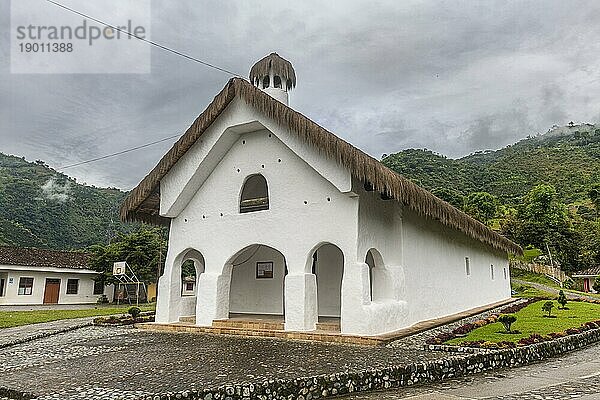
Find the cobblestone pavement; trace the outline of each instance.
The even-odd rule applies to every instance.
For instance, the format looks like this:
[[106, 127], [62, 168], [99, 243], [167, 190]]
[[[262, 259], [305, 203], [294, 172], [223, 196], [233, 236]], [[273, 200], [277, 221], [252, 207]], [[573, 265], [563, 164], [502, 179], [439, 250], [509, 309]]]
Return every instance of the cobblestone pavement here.
[[0, 350], [0, 386], [36, 393], [44, 399], [79, 399], [83, 398], [134, 399], [145, 393], [157, 393], [218, 386], [228, 383], [238, 383], [278, 378], [288, 378], [367, 369], [434, 359], [445, 355], [416, 349], [378, 348], [240, 337], [149, 332], [132, 329], [108, 327], [87, 327]]
[[15, 343], [21, 343], [26, 341], [51, 335], [89, 325], [92, 323], [93, 317], [86, 318], [68, 319], [44, 323], [34, 324], [10, 328], [6, 328], [0, 329], [0, 348], [6, 347]]
[[406, 388], [383, 392], [358, 394], [344, 397], [343, 400], [396, 400], [400, 399], [421, 400], [461, 399], [526, 400], [534, 399], [539, 400], [564, 400], [568, 399], [595, 400], [600, 400], [600, 343], [592, 346], [545, 362], [507, 370], [495, 371], [473, 376], [464, 377], [425, 386]]

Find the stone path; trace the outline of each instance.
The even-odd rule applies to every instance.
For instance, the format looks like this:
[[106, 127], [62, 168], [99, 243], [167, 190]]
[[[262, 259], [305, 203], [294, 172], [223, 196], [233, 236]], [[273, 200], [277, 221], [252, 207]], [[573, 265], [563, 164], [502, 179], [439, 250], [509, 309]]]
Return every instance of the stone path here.
[[94, 317], [87, 317], [89, 318], [68, 319], [44, 323], [34, 324], [17, 327], [0, 329], [0, 349], [9, 346], [48, 336], [82, 327], [91, 325]]
[[[519, 284], [524, 285], [530, 286], [543, 291], [548, 292], [557, 296], [560, 290], [555, 288], [538, 283], [526, 281], [521, 280], [512, 278], [512, 281]], [[566, 291], [565, 292], [566, 298], [572, 300], [582, 298], [582, 299], [593, 300], [599, 300], [597, 297], [582, 295]]]
[[479, 399], [510, 400], [564, 400], [568, 399], [595, 400], [600, 400], [600, 344], [595, 345], [545, 362], [508, 370], [495, 371], [473, 376], [464, 377], [421, 387], [404, 388], [386, 392], [368, 393], [352, 395], [342, 398], [346, 400], [396, 400], [400, 399], [421, 400], [437, 400], [446, 399], [450, 400]]

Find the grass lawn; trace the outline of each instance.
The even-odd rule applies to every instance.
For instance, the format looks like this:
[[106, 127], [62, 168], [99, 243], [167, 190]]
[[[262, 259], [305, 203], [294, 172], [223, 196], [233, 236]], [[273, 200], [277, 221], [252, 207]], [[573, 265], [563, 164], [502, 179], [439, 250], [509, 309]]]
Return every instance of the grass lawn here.
[[600, 304], [596, 304], [584, 302], [568, 302], [566, 311], [557, 309], [558, 303], [554, 302], [555, 306], [552, 311], [552, 315], [558, 316], [555, 318], [546, 318], [541, 310], [544, 300], [541, 300], [528, 306], [516, 313], [517, 321], [512, 325], [511, 330], [520, 330], [521, 334], [504, 334], [504, 326], [499, 322], [486, 325], [471, 331], [466, 337], [454, 338], [446, 343], [456, 345], [466, 341], [480, 341], [480, 340], [492, 342], [509, 341], [515, 342], [534, 333], [542, 335], [546, 335], [553, 332], [560, 332], [570, 328], [580, 327], [585, 322], [600, 320]]
[[[95, 308], [76, 310], [46, 310], [24, 311], [0, 311], [0, 329], [38, 323], [47, 322], [64, 319], [80, 318], [84, 317], [120, 314], [126, 313], [130, 306], [126, 305], [114, 306], [96, 306]], [[155, 310], [155, 303], [151, 304], [142, 304], [139, 308], [143, 311]]]

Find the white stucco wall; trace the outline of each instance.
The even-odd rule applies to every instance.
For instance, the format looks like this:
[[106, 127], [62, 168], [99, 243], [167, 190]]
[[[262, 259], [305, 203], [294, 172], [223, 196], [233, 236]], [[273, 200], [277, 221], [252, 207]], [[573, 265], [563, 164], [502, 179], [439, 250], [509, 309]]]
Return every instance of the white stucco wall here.
[[[410, 313], [408, 322], [412, 323], [458, 312], [510, 298], [511, 294], [508, 260], [506, 253], [495, 250], [458, 232], [449, 229], [437, 222], [426, 220], [409, 211], [404, 212], [404, 233], [405, 237], [404, 254], [404, 268], [406, 280], [406, 290]], [[471, 275], [467, 277], [465, 263], [466, 256], [470, 261]], [[495, 278], [491, 279], [490, 266], [495, 266]], [[506, 280], [503, 271], [504, 267], [508, 270]]]
[[[197, 180], [193, 191], [185, 181], [198, 175], [198, 162], [211, 157], [209, 152], [199, 146], [192, 146], [184, 163], [161, 181], [161, 210], [166, 215], [181, 209], [171, 222], [168, 254], [165, 273], [160, 281], [157, 309], [157, 322], [176, 322], [182, 314], [179, 306], [180, 300], [176, 287], [172, 268], [178, 255], [190, 248], [200, 251], [206, 261], [206, 269], [198, 278], [197, 324], [210, 325], [213, 319], [228, 318], [232, 256], [252, 244], [261, 244], [280, 251], [286, 258], [288, 273], [285, 279], [285, 298], [296, 300], [285, 302], [286, 328], [291, 329], [314, 329], [317, 320], [316, 281], [310, 270], [312, 252], [322, 243], [330, 242], [338, 245], [351, 260], [355, 258], [357, 199], [351, 192], [352, 185], [349, 173], [332, 161], [321, 157], [317, 152], [244, 105], [237, 100], [219, 119], [211, 127], [216, 132], [206, 132], [205, 144], [212, 133], [237, 138], [219, 161], [210, 171], [203, 180]], [[244, 180], [251, 174], [262, 174], [268, 182], [270, 206], [269, 210], [240, 214], [238, 201]], [[233, 119], [250, 129], [256, 129], [255, 121], [272, 128], [244, 133], [242, 127], [227, 129]], [[163, 196], [176, 207], [162, 206]], [[218, 147], [218, 138], [213, 138], [213, 143]], [[190, 193], [194, 193], [188, 201], [184, 199]]]
[[[98, 273], [87, 270], [67, 270], [60, 268], [42, 268], [36, 269], [29, 267], [21, 267], [0, 265], [0, 277], [5, 278], [5, 289], [4, 296], [0, 297], [0, 305], [39, 304], [43, 304], [44, 294], [46, 279], [60, 279], [60, 288], [58, 304], [75, 304], [96, 303], [100, 295], [93, 295], [94, 283], [93, 279]], [[19, 281], [21, 277], [33, 278], [33, 287], [31, 295], [18, 295]], [[67, 294], [67, 283], [68, 279], [78, 279], [79, 283], [78, 294]], [[105, 287], [105, 292], [110, 301], [112, 298], [112, 285], [109, 289]]]

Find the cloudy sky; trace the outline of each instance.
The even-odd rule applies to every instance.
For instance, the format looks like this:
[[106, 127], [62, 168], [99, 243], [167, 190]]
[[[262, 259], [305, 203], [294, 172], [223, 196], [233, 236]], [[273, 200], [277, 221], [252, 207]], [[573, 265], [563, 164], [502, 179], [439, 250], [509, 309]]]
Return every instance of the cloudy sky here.
[[[600, 2], [594, 1], [340, 1], [247, 1], [158, 0], [151, 3], [151, 39], [165, 45], [246, 76], [253, 62], [274, 50], [294, 64], [299, 85], [291, 94], [290, 105], [374, 157], [408, 148], [427, 148], [454, 158], [482, 149], [497, 149], [525, 137], [570, 122], [596, 122], [600, 121]], [[229, 79], [228, 75], [155, 48], [151, 52], [151, 74], [14, 74], [10, 69], [11, 20], [9, 0], [0, 0], [0, 125], [0, 152], [24, 156], [29, 160], [42, 159], [55, 168], [118, 151], [183, 132]], [[154, 165], [171, 144], [166, 142], [126, 155], [63, 171], [83, 183], [131, 189]], [[68, 4], [88, 14], [95, 12], [89, 1], [64, 0]], [[132, 17], [131, 11], [115, 10], [102, 15], [117, 22]], [[55, 7], [40, 0], [40, 7]]]

